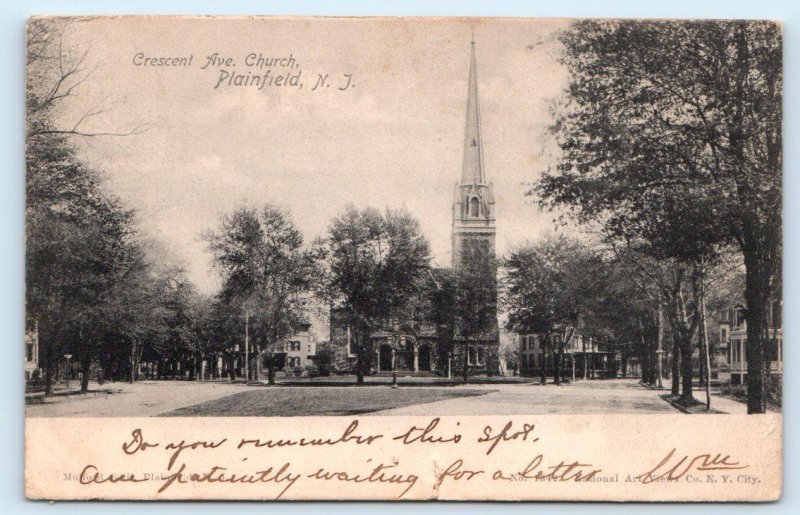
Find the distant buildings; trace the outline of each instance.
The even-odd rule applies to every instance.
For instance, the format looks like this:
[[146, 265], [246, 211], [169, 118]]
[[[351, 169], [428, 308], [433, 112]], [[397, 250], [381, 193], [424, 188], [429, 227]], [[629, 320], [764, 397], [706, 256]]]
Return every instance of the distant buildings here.
[[297, 369], [304, 369], [315, 364], [313, 360], [316, 354], [317, 346], [316, 338], [312, 332], [310, 323], [303, 323], [295, 333], [282, 342], [276, 345], [274, 352], [276, 356], [280, 356], [280, 360], [284, 365], [283, 369], [288, 374], [295, 374]]
[[[564, 348], [561, 366], [562, 379], [593, 378], [603, 379], [616, 376], [619, 365], [616, 354], [608, 345], [594, 338], [585, 335], [575, 334]], [[561, 335], [553, 335], [553, 343], [544, 349], [542, 343], [543, 335], [534, 333], [522, 333], [518, 335], [520, 360], [520, 375], [527, 377], [540, 377], [543, 366], [547, 377], [556, 377], [556, 360], [560, 358], [554, 350], [558, 348]]]

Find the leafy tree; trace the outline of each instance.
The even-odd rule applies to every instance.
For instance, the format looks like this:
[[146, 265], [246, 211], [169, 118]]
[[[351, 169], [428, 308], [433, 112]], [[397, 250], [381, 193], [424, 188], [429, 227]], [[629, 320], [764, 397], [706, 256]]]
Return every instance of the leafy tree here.
[[27, 42], [26, 125], [26, 309], [29, 320], [36, 322], [39, 330], [40, 366], [43, 370], [46, 395], [51, 393], [57, 367], [65, 352], [75, 353], [83, 372], [82, 390], [86, 391], [91, 360], [105, 353], [105, 335], [109, 333], [108, 314], [115, 301], [111, 292], [115, 291], [137, 265], [133, 250], [136, 246], [132, 212], [124, 208], [117, 199], [103, 191], [99, 174], [81, 161], [70, 139], [76, 136], [97, 136], [103, 134], [84, 131], [81, 124], [104, 111], [96, 108], [87, 111], [71, 126], [60, 125], [65, 105], [89, 75], [84, 65], [87, 52], [76, 53], [62, 40], [66, 22], [50, 19], [33, 19], [28, 23]]
[[[274, 206], [268, 204], [259, 210], [243, 206], [223, 216], [219, 229], [206, 235], [216, 265], [223, 277], [223, 286], [218, 298], [227, 308], [229, 329], [235, 334], [245, 335], [245, 329], [252, 337], [251, 350], [260, 361], [265, 355], [272, 370], [271, 358], [275, 344], [294, 332], [304, 315], [313, 276], [314, 263], [310, 255], [302, 249], [303, 236], [293, 223], [288, 213]], [[270, 370], [270, 382], [274, 376]]]
[[334, 353], [330, 346], [329, 342], [320, 342], [317, 346], [315, 355], [313, 359], [315, 364], [319, 369], [320, 376], [329, 376], [334, 362]]
[[[618, 342], [621, 346], [624, 372], [628, 358], [637, 357], [642, 366], [642, 380], [656, 386], [658, 379], [659, 367], [657, 351], [663, 343], [663, 317], [660, 323], [657, 296], [650, 295], [651, 291], [642, 291], [638, 285], [643, 283], [631, 280], [631, 276], [636, 273], [629, 264], [615, 258], [604, 263], [605, 279], [599, 282], [587, 298], [587, 307], [582, 325], [589, 328], [593, 334], [598, 335], [604, 340]], [[659, 328], [661, 328], [662, 341], [659, 341]]]
[[447, 370], [453, 372], [447, 368], [452, 366], [452, 359], [455, 345], [454, 341], [456, 334], [456, 315], [459, 308], [458, 301], [456, 275], [452, 269], [437, 269], [432, 272], [433, 286], [429, 291], [429, 320], [436, 326], [437, 344], [437, 369], [441, 371]]
[[520, 352], [516, 340], [509, 343], [511, 344], [501, 346], [501, 355], [506, 364], [507, 370], [511, 371], [513, 375], [517, 375], [520, 361]]
[[420, 232], [419, 223], [407, 211], [387, 209], [384, 214], [374, 208], [357, 209], [350, 205], [343, 213], [332, 220], [327, 237], [317, 242], [315, 253], [324, 270], [319, 288], [323, 296], [331, 302], [341, 304], [355, 330], [357, 383], [362, 385], [372, 363], [371, 333], [376, 328], [401, 315], [418, 292], [419, 278], [429, 270], [430, 252], [428, 242]]
[[683, 275], [701, 277], [704, 265], [716, 246], [734, 242], [744, 256], [747, 278], [745, 292], [748, 309], [748, 412], [765, 412], [764, 329], [768, 309], [780, 272], [781, 236], [782, 100], [782, 36], [779, 24], [761, 21], [666, 22], [660, 21], [579, 21], [563, 34], [564, 62], [573, 77], [567, 93], [569, 103], [554, 125], [564, 155], [557, 170], [546, 174], [536, 191], [551, 204], [572, 207], [578, 220], [602, 224], [613, 237], [634, 235], [649, 243], [663, 255], [654, 257], [675, 259], [700, 269]]
[[578, 241], [561, 236], [547, 238], [537, 243], [522, 247], [511, 253], [504, 263], [505, 301], [508, 313], [507, 329], [518, 332], [531, 332], [540, 334], [543, 353], [541, 363], [541, 383], [546, 384], [545, 358], [548, 347], [552, 350], [555, 369], [555, 383], [560, 384], [564, 349], [571, 344], [573, 338], [587, 313], [590, 298], [603, 278], [604, 268], [600, 256]]
[[[461, 250], [462, 264], [454, 269], [454, 326], [456, 333], [455, 341], [460, 341], [463, 347], [462, 378], [464, 383], [468, 383], [469, 371], [469, 349], [472, 343], [479, 344], [483, 341], [498, 341], [497, 306], [497, 264], [488, 246], [488, 242], [478, 239], [465, 241]], [[499, 364], [494, 354], [498, 349], [490, 348], [487, 357], [487, 371], [491, 374], [496, 372]]]

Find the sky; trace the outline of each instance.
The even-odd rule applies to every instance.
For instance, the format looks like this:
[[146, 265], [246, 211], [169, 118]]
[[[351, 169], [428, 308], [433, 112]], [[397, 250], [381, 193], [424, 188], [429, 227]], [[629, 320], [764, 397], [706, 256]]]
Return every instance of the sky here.
[[[557, 31], [567, 26], [563, 20], [392, 19], [290, 19], [232, 18], [138, 19], [119, 17], [74, 21], [65, 34], [65, 47], [76, 53], [87, 51], [86, 71], [92, 71], [62, 112], [60, 123], [70, 127], [86, 112], [99, 107], [104, 113], [89, 118], [81, 127], [87, 131], [124, 133], [140, 127], [146, 130], [130, 136], [80, 138], [80, 155], [106, 177], [106, 187], [136, 212], [140, 231], [145, 238], [156, 240], [181, 265], [201, 292], [212, 293], [220, 286], [202, 235], [217, 226], [222, 215], [238, 206], [271, 203], [288, 209], [307, 242], [324, 234], [329, 223], [346, 205], [408, 208], [420, 221], [422, 231], [430, 241], [435, 265], [449, 265], [453, 190], [461, 170], [471, 35], [475, 38], [484, 153], [488, 179], [494, 183], [497, 215], [497, 251], [500, 256], [523, 242], [536, 239], [553, 230], [552, 214], [541, 212], [524, 193], [552, 162], [557, 148], [548, 130], [553, 103], [562, 97], [568, 76], [558, 62]], [[245, 57], [252, 53], [269, 57], [294, 57], [295, 69], [272, 67], [270, 74], [301, 73], [302, 87], [216, 86], [222, 71], [214, 65], [201, 69], [213, 53], [233, 59], [233, 65], [220, 68], [229, 73], [259, 72], [246, 66]], [[192, 57], [191, 67], [135, 66], [137, 53], [149, 57]], [[319, 75], [328, 75], [331, 86], [313, 89]]]

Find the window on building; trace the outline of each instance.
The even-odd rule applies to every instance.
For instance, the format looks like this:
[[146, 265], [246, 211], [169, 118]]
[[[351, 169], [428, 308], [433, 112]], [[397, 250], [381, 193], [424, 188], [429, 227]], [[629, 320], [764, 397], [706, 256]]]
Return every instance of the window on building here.
[[477, 363], [477, 350], [475, 347], [469, 346], [468, 349], [468, 364], [471, 365], [476, 365]]
[[739, 305], [735, 310], [735, 326], [738, 328], [744, 325], [746, 319], [746, 315], [745, 308]]
[[482, 347], [478, 347], [477, 350], [477, 364], [481, 365], [485, 363], [485, 355], [484, 350]]
[[301, 349], [301, 345], [299, 341], [293, 341], [291, 342], [290, 343], [290, 351], [300, 351]]
[[775, 327], [782, 327], [782, 301], [774, 301], [771, 306], [770, 328]]
[[768, 345], [769, 352], [768, 350], [769, 361], [781, 361], [781, 355], [780, 348], [782, 344], [782, 339], [776, 339], [773, 344], [771, 337]]
[[28, 343], [27, 345], [26, 343], [26, 359], [29, 363], [30, 362], [34, 361], [33, 352], [33, 347], [34, 347], [32, 343]]
[[472, 217], [478, 217], [479, 215], [479, 201], [477, 197], [473, 197], [470, 199], [469, 206], [469, 215]]

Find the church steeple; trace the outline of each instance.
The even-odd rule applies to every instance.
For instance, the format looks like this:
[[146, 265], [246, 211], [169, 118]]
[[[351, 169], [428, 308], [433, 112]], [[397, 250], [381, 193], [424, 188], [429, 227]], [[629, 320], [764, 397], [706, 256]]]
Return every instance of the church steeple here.
[[477, 71], [474, 36], [471, 45], [471, 51], [468, 92], [466, 111], [466, 121], [461, 184], [468, 184], [474, 183], [481, 184], [485, 182], [485, 176], [481, 135], [481, 128], [478, 95]]
[[495, 204], [492, 184], [488, 182], [484, 162], [481, 121], [479, 105], [476, 54], [474, 36], [471, 42], [463, 157], [461, 180], [455, 187], [453, 206], [452, 247], [452, 266], [469, 265], [462, 260], [462, 251], [467, 241], [481, 240], [490, 254], [494, 257], [495, 225]]

